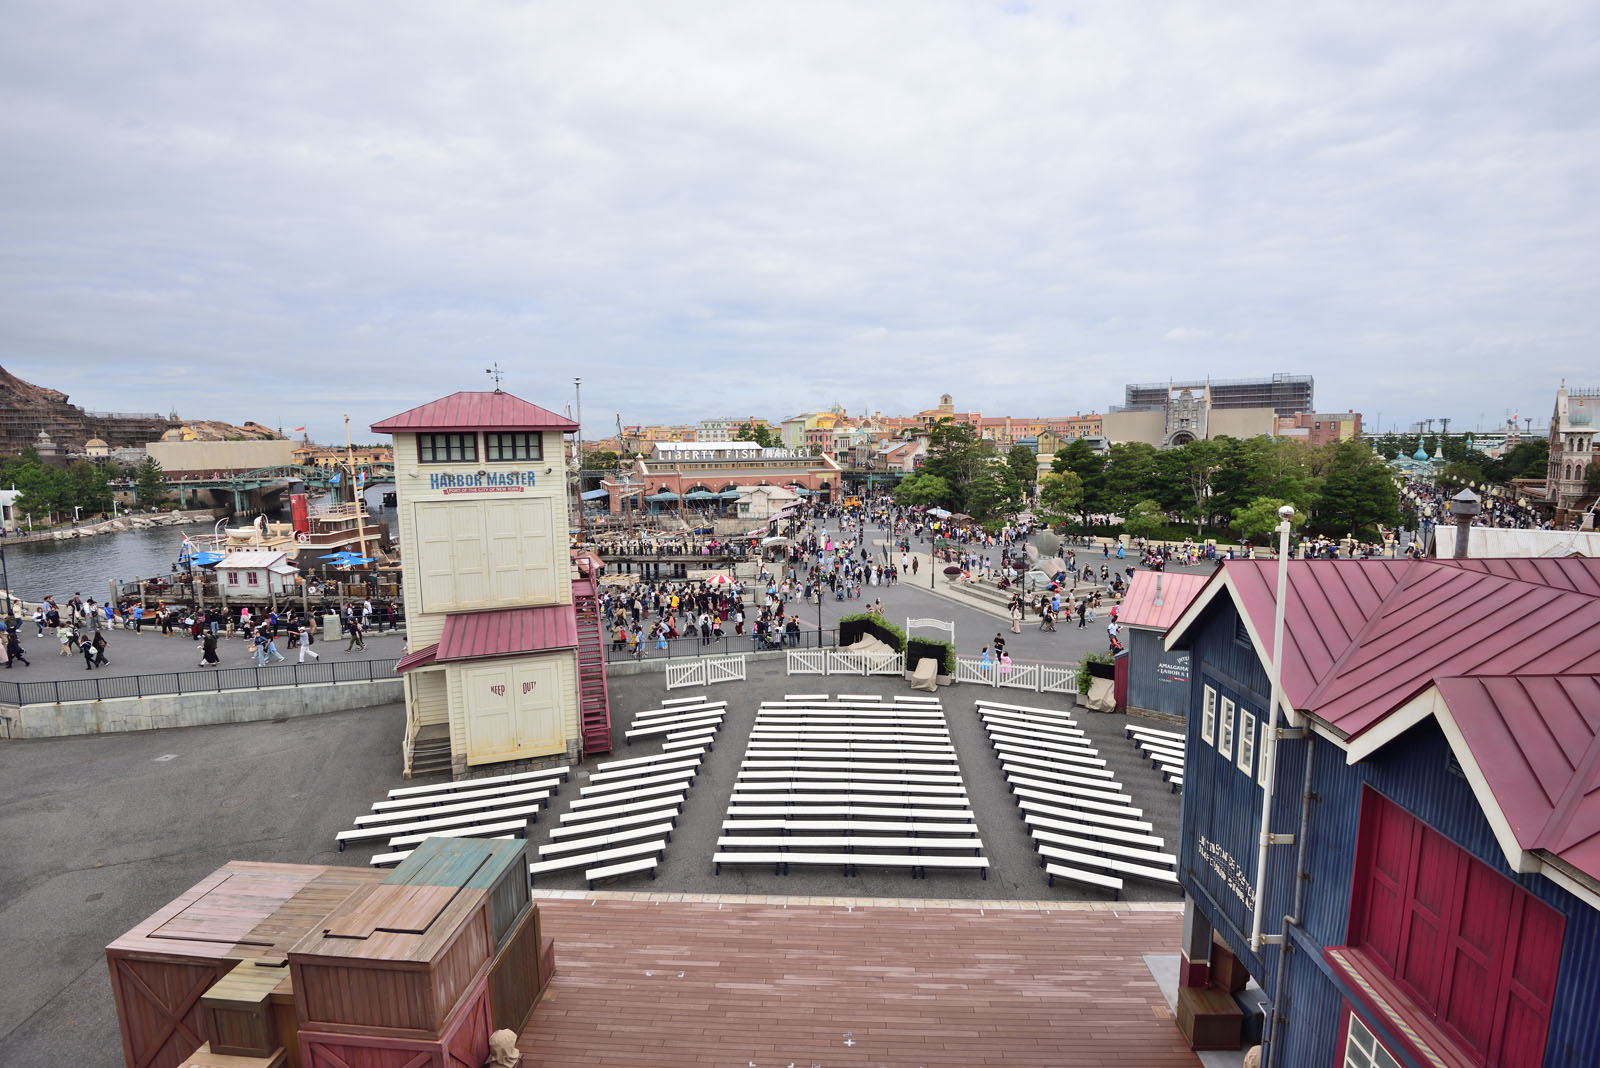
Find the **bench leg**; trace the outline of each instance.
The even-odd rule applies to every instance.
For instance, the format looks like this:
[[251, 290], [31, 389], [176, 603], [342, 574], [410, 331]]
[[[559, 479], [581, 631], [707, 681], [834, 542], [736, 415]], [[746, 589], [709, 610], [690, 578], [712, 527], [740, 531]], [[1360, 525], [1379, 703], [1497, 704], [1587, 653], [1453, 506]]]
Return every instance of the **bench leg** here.
[[1047, 885], [1053, 888], [1053, 880], [1054, 878], [1053, 873], [1047, 873]]
[[346, 842], [344, 840], [340, 840], [338, 844], [338, 851], [341, 852], [345, 851], [346, 846]]
[[714, 875], [720, 876], [720, 862], [714, 862]]
[[980, 869], [981, 878], [985, 881], [987, 880], [988, 869], [985, 868]]

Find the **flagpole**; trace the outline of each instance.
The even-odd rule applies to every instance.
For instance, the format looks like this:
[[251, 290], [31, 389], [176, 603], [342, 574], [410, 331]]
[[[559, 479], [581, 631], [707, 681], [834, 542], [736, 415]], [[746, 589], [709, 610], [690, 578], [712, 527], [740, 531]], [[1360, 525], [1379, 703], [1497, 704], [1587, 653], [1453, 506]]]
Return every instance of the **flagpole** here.
[[358, 522], [358, 536], [362, 558], [366, 557], [364, 522], [362, 514], [361, 494], [357, 491], [352, 447], [349, 428], [349, 416], [345, 413], [344, 417], [347, 451], [347, 468], [351, 476], [352, 491], [356, 517]]

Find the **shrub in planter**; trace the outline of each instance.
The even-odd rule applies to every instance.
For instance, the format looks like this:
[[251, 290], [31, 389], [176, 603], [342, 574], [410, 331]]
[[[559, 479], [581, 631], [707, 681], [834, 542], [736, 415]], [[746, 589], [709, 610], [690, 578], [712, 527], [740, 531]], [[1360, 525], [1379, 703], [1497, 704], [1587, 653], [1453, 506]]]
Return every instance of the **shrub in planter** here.
[[841, 647], [855, 644], [864, 635], [872, 635], [890, 646], [898, 652], [904, 652], [906, 648], [906, 638], [902, 628], [872, 613], [857, 613], [841, 617], [838, 621], [838, 640]]
[[906, 646], [906, 668], [908, 672], [914, 670], [920, 660], [927, 658], [936, 658], [940, 664], [938, 673], [947, 676], [954, 676], [956, 667], [956, 648], [950, 641], [917, 637], [909, 639]]
[[1077, 675], [1078, 694], [1088, 694], [1093, 678], [1114, 679], [1114, 667], [1111, 655], [1098, 653], [1087, 654], [1079, 663]]

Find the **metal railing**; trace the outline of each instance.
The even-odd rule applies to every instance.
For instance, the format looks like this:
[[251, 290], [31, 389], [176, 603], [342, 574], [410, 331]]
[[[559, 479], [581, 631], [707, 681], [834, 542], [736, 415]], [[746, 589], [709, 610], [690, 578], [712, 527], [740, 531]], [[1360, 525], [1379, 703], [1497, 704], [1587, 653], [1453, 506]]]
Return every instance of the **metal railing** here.
[[831, 648], [837, 646], [837, 632], [835, 628], [828, 628], [819, 633], [814, 629], [800, 631], [794, 644], [779, 640], [759, 646], [752, 634], [738, 635], [728, 634], [705, 643], [697, 636], [685, 636], [668, 640], [666, 650], [658, 649], [656, 640], [645, 638], [640, 656], [636, 657], [630, 647], [614, 648], [608, 630], [601, 633], [607, 663], [618, 663], [636, 659], [678, 659], [728, 655], [762, 651], [807, 648]]
[[396, 658], [369, 660], [329, 661], [306, 664], [280, 664], [263, 667], [224, 668], [125, 676], [93, 676], [82, 679], [29, 682], [0, 681], [0, 704], [31, 705], [192, 694], [291, 686], [308, 686], [399, 679], [395, 672]]

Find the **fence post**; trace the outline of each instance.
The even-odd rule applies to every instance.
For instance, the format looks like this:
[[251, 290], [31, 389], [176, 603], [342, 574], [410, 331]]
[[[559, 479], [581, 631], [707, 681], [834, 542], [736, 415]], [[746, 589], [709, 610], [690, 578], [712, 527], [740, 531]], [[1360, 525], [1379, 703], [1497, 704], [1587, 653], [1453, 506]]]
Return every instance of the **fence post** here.
[[136, 697], [142, 698], [142, 685], [141, 676], [135, 674], [136, 690]]

